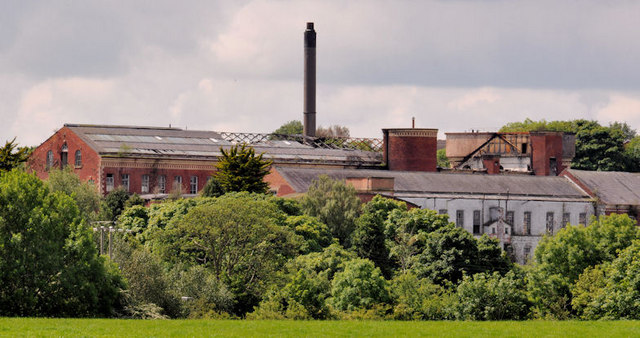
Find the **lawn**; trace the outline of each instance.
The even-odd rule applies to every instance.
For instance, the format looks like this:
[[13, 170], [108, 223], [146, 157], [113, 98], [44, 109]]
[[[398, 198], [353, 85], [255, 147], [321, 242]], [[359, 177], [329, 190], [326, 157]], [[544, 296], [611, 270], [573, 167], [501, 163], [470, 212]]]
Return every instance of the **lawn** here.
[[325, 336], [432, 336], [464, 337], [469, 336], [516, 336], [545, 337], [557, 336], [568, 337], [619, 336], [623, 337], [640, 336], [640, 321], [601, 321], [597, 322], [561, 321], [489, 322], [410, 322], [388, 321], [238, 321], [226, 320], [126, 320], [104, 319], [57, 319], [35, 318], [0, 318], [0, 336], [125, 336], [129, 337], [172, 336], [308, 336], [320, 337]]

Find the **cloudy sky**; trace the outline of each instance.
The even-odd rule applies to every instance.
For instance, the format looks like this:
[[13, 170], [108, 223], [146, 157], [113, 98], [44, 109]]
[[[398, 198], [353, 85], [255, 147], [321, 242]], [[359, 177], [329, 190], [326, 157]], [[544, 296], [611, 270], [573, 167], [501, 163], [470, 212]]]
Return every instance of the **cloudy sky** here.
[[0, 2], [0, 142], [16, 136], [20, 145], [38, 145], [65, 123], [171, 126], [220, 131], [270, 132], [289, 120], [302, 119], [303, 32], [308, 21], [314, 21], [318, 37], [318, 81], [317, 114], [318, 125], [347, 125], [354, 137], [381, 137], [381, 128], [409, 127], [414, 115], [417, 127], [438, 128], [442, 132], [477, 129], [492, 131], [509, 122], [531, 119], [595, 119], [605, 124], [621, 120], [640, 130], [640, 2], [634, 1], [298, 1], [64, 1], [49, 0]]

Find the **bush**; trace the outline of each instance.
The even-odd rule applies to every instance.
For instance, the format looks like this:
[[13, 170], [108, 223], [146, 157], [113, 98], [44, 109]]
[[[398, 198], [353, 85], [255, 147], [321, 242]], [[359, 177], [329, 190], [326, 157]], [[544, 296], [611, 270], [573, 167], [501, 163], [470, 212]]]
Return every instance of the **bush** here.
[[350, 261], [345, 264], [344, 271], [338, 272], [332, 281], [331, 292], [332, 297], [328, 300], [336, 309], [349, 312], [360, 309], [371, 309], [374, 305], [379, 304], [388, 303], [390, 299], [389, 295], [387, 282], [382, 275], [379, 269], [370, 260], [358, 258]]

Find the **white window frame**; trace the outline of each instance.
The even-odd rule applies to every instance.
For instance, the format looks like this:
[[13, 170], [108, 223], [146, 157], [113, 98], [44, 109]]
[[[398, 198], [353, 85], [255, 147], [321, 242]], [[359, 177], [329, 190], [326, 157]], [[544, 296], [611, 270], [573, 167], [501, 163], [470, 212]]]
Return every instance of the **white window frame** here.
[[141, 193], [149, 193], [149, 186], [150, 178], [148, 174], [143, 174], [141, 180]]
[[113, 174], [106, 174], [105, 184], [106, 192], [111, 192], [114, 188], [114, 178]]
[[125, 189], [128, 193], [129, 192], [130, 186], [130, 175], [128, 174], [121, 174], [121, 184]]

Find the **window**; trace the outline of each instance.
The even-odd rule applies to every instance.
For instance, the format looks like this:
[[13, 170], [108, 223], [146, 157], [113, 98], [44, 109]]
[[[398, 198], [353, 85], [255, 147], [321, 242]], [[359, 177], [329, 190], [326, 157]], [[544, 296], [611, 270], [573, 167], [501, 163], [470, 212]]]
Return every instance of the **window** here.
[[149, 175], [142, 175], [141, 189], [141, 193], [149, 193]]
[[521, 152], [522, 154], [526, 154], [527, 152], [527, 143], [522, 143], [521, 146]]
[[177, 192], [181, 192], [182, 190], [182, 176], [175, 176], [174, 181], [173, 187]]
[[579, 224], [584, 225], [586, 225], [586, 213], [580, 213], [579, 216]]
[[198, 190], [198, 177], [196, 176], [191, 176], [190, 181], [190, 194], [197, 194]]
[[530, 235], [531, 233], [531, 212], [527, 211], [525, 213], [524, 211], [523, 226], [523, 233], [526, 235]]
[[114, 178], [113, 174], [106, 174], [106, 190], [107, 192], [111, 192], [114, 188]]
[[162, 175], [158, 176], [158, 192], [161, 193], [165, 193], [166, 191], [166, 177], [165, 175]]
[[514, 223], [514, 211], [507, 211], [506, 213], [506, 217], [505, 221], [510, 225], [513, 225]]
[[46, 168], [47, 170], [51, 168], [53, 165], [53, 161], [54, 161], [53, 157], [53, 153], [51, 150], [47, 152], [46, 161]]
[[464, 227], [464, 210], [457, 210], [456, 213], [456, 226], [460, 227]]
[[530, 257], [531, 249], [532, 248], [528, 245], [526, 246], [525, 246], [523, 250], [523, 254], [525, 261], [528, 261]]
[[442, 215], [447, 214], [448, 214], [448, 213], [447, 209], [439, 209], [438, 212], [438, 214]]
[[554, 226], [554, 213], [552, 212], [547, 212], [546, 217], [546, 229], [549, 234], [553, 234]]
[[564, 227], [570, 223], [570, 213], [563, 213], [562, 224], [561, 226]]
[[129, 174], [122, 174], [121, 177], [121, 184], [125, 189], [128, 193], [129, 189]]
[[509, 228], [507, 227], [504, 228], [504, 233], [507, 234], [509, 234]]
[[64, 144], [63, 145], [61, 151], [61, 169], [63, 169], [67, 166], [68, 162], [68, 148], [66, 143]]
[[82, 165], [82, 159], [81, 152], [80, 150], [76, 150], [75, 155], [75, 167], [81, 167]]
[[473, 213], [473, 233], [475, 234], [479, 234], [480, 232], [481, 217], [481, 213], [480, 210], [474, 210]]

